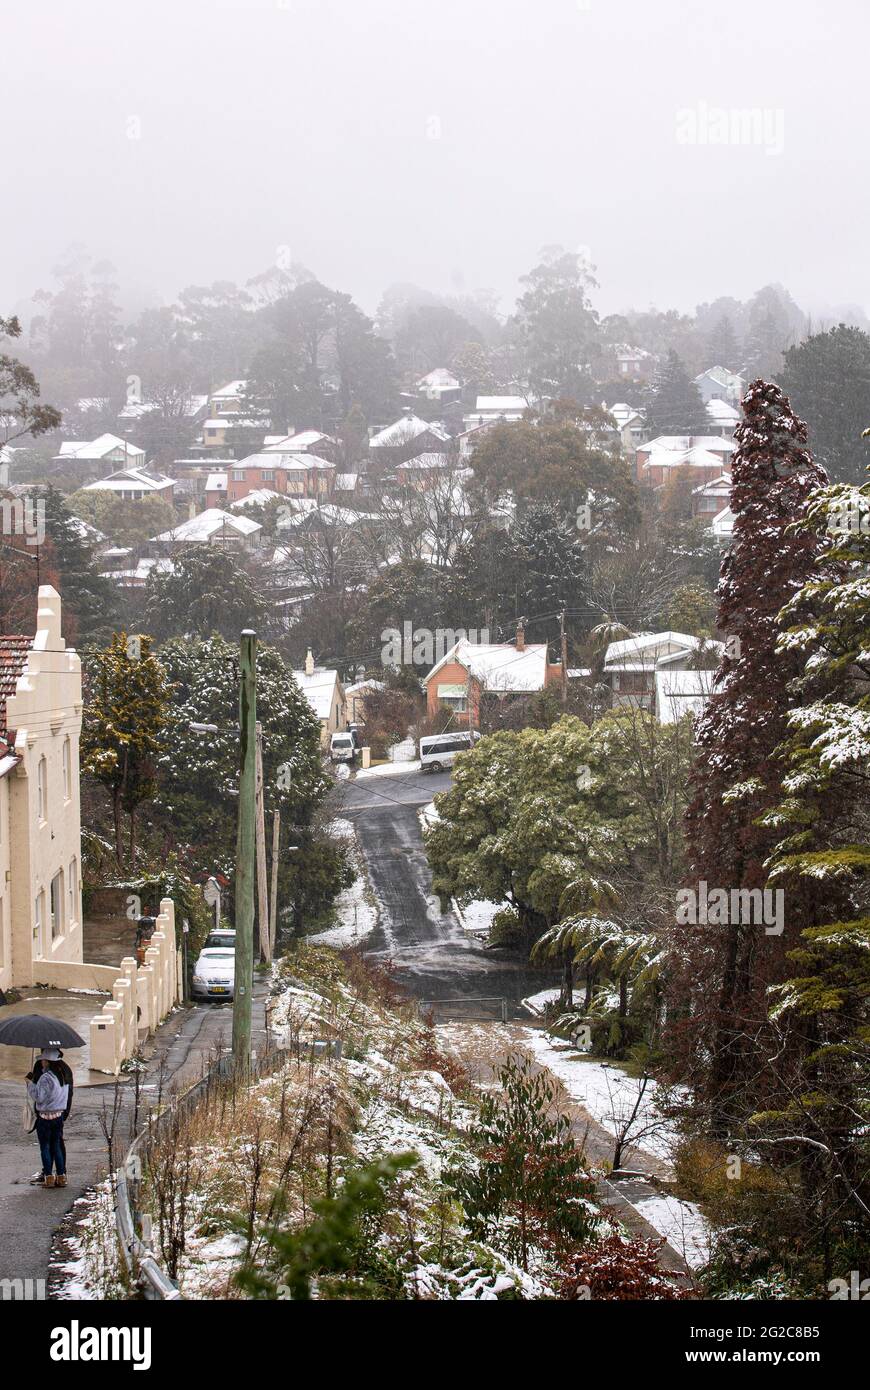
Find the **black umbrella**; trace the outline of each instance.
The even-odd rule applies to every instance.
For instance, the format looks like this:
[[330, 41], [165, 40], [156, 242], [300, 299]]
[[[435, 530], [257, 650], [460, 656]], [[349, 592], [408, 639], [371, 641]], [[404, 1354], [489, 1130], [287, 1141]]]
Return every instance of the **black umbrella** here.
[[57, 1019], [37, 1014], [12, 1016], [0, 1024], [0, 1044], [33, 1048], [75, 1048], [85, 1046], [85, 1041], [67, 1024]]

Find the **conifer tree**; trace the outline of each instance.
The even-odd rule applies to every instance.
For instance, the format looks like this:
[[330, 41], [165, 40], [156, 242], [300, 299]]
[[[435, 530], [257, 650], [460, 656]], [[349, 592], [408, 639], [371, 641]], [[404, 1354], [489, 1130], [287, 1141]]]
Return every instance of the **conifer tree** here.
[[[793, 414], [787, 399], [777, 386], [756, 380], [747, 391], [733, 462], [731, 506], [735, 516], [733, 544], [722, 565], [718, 594], [717, 628], [727, 641], [713, 693], [697, 725], [698, 753], [691, 780], [692, 796], [686, 821], [691, 882], [727, 891], [762, 889], [767, 881], [766, 860], [779, 836], [772, 828], [759, 825], [759, 817], [780, 799], [781, 766], [775, 754], [787, 731], [788, 713], [802, 697], [792, 693], [791, 684], [804, 667], [800, 654], [778, 648], [778, 614], [810, 578], [820, 543], [814, 532], [793, 530], [805, 512], [810, 492], [827, 480], [806, 449], [806, 425]], [[785, 951], [794, 945], [811, 914], [812, 886], [788, 893], [782, 936], [767, 932], [764, 922], [746, 921], [746, 909], [726, 914], [739, 920], [680, 927], [673, 1001], [675, 1010], [691, 1010], [675, 1033], [681, 1038], [683, 1062], [715, 1132], [723, 1136], [753, 1111], [768, 1082], [764, 1033], [767, 985], [785, 979]]]
[[662, 435], [706, 435], [709, 431], [709, 422], [703, 401], [684, 364], [675, 351], [670, 349], [654, 383], [652, 396], [648, 409], [648, 428], [652, 438]]

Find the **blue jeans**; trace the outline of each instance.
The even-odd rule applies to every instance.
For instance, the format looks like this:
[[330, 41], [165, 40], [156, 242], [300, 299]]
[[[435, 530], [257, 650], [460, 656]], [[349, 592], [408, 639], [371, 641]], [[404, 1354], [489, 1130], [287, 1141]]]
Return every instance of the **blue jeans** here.
[[63, 1141], [63, 1126], [64, 1122], [62, 1117], [50, 1120], [38, 1115], [36, 1123], [36, 1132], [40, 1147], [44, 1175], [50, 1176], [54, 1167], [58, 1175], [64, 1175], [66, 1171], [65, 1152]]

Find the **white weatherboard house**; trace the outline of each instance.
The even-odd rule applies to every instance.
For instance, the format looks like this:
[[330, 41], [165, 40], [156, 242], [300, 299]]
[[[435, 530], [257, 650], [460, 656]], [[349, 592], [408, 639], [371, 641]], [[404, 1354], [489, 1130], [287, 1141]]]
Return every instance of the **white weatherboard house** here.
[[[662, 723], [672, 722], [680, 715], [679, 701], [690, 699], [700, 701], [700, 706], [686, 706], [694, 709], [701, 706], [711, 691], [714, 671], [699, 668], [717, 664], [723, 648], [721, 643], [671, 631], [655, 633], [640, 633], [627, 639], [611, 643], [606, 650], [602, 679], [612, 690], [612, 708], [630, 707], [654, 710]], [[679, 678], [669, 682], [659, 681], [659, 675], [665, 673]], [[659, 695], [667, 696], [667, 709], [659, 707]]]
[[337, 670], [316, 667], [312, 653], [309, 648], [303, 670], [295, 670], [291, 673], [321, 724], [321, 744], [324, 749], [328, 747], [331, 734], [346, 727], [346, 702], [345, 695]]
[[79, 776], [79, 742], [82, 714], [81, 662], [61, 636], [61, 598], [52, 586], [38, 588], [37, 630], [34, 636], [0, 636], [0, 989], [53, 982], [51, 967], [61, 962], [82, 962], [81, 856]]

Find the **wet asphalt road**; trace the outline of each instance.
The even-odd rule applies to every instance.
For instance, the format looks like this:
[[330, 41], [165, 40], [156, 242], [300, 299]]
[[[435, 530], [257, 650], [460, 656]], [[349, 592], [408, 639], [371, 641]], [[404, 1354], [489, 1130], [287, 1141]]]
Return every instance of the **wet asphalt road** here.
[[552, 971], [532, 970], [525, 958], [503, 949], [487, 949], [465, 931], [453, 911], [442, 913], [438, 901], [431, 893], [431, 878], [422, 842], [419, 810], [439, 792], [450, 786], [450, 773], [424, 774], [417, 770], [347, 783], [341, 790], [342, 805], [339, 814], [354, 822], [380, 912], [380, 925], [366, 942], [366, 955], [393, 962], [398, 983], [419, 1000], [455, 1003], [457, 1013], [498, 1017], [497, 1000], [508, 999], [512, 1016], [520, 999], [546, 987], [556, 979]]

